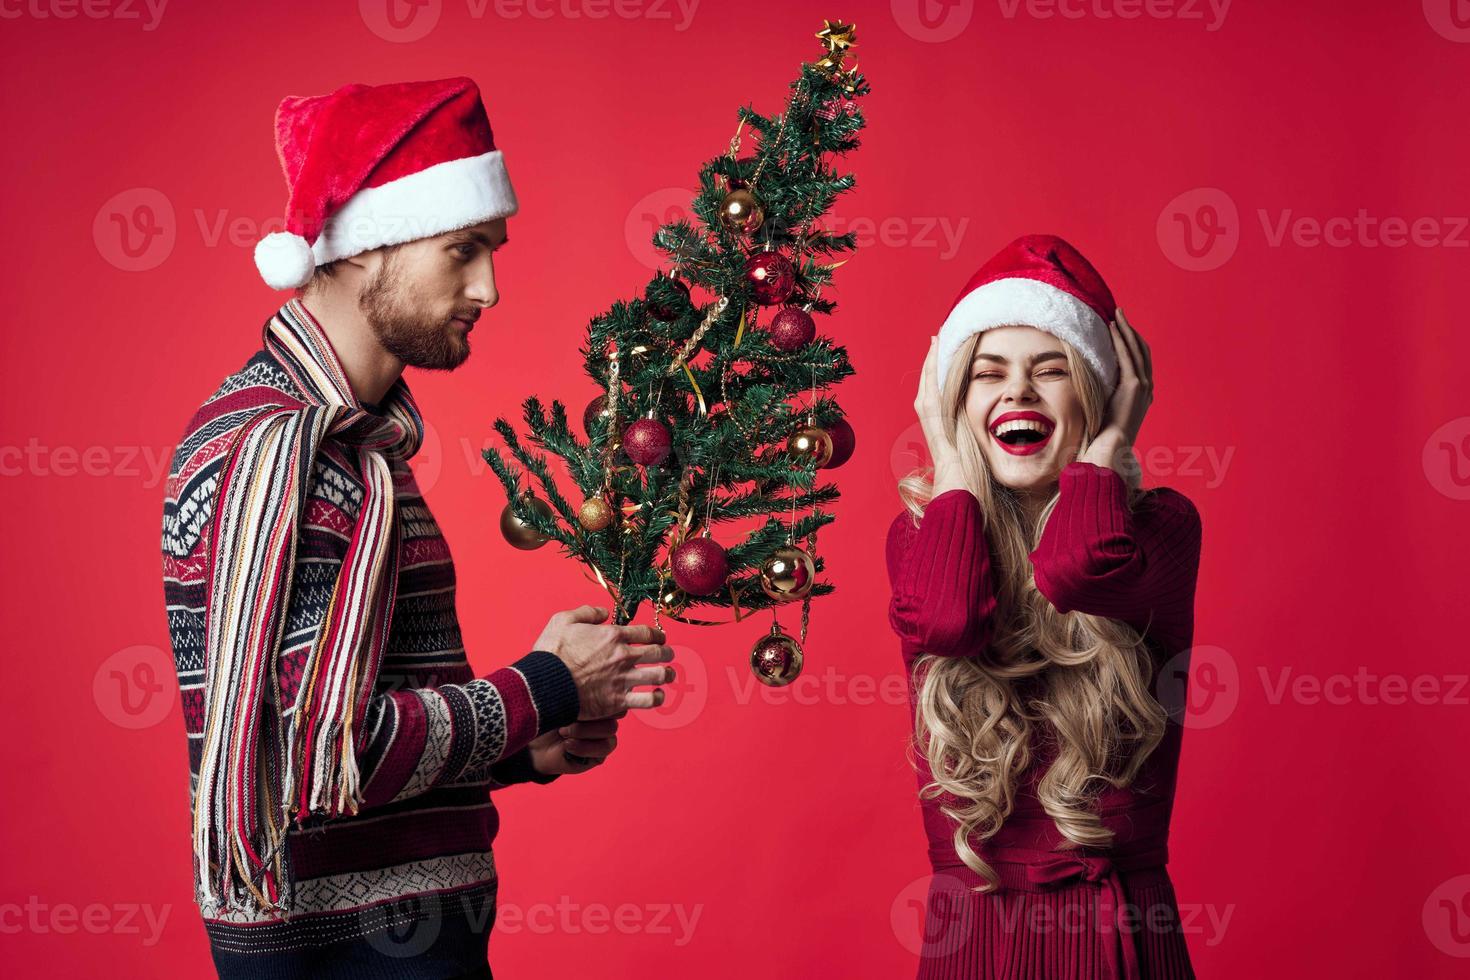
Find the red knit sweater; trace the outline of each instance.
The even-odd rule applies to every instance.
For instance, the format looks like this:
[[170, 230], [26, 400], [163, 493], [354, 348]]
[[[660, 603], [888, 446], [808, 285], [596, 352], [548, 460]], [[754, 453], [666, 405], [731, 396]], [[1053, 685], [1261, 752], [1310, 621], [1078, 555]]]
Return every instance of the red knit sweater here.
[[[1154, 658], [1155, 670], [1192, 643], [1194, 596], [1202, 529], [1197, 510], [1185, 496], [1169, 488], [1152, 488], [1130, 512], [1123, 478], [1111, 469], [1079, 461], [1066, 465], [1059, 477], [1059, 500], [1031, 557], [1037, 589], [1062, 613], [1078, 611], [1120, 620], [1140, 630]], [[918, 527], [906, 511], [894, 518], [887, 541], [887, 562], [892, 590], [890, 616], [911, 681], [914, 661], [920, 653], [948, 656], [981, 656], [993, 634], [996, 605], [983, 513], [975, 496], [963, 489], [943, 493], [930, 502]], [[1171, 720], [1163, 740], [1128, 788], [1104, 790], [1096, 804], [1103, 823], [1117, 834], [1112, 848], [1071, 850], [1072, 859], [1063, 862], [1056, 853], [1066, 841], [1036, 799], [1035, 784], [1054, 757], [1054, 741], [1046, 730], [1036, 732], [1032, 764], [1022, 775], [1014, 810], [994, 839], [970, 843], [1000, 871], [1004, 889], [1026, 889], [1040, 882], [1100, 881], [1113, 873], [1160, 868], [1167, 860], [1167, 840], [1182, 736], [1182, 726]], [[953, 843], [953, 824], [939, 809], [951, 796], [921, 804], [933, 869], [974, 885], [980, 880], [959, 862]], [[1187, 958], [1179, 969], [1146, 975], [1189, 976]], [[930, 782], [929, 769], [919, 756], [919, 786]], [[1060, 946], [1052, 955], [1032, 950], [1027, 955], [1074, 956]], [[1182, 938], [1167, 956], [1184, 957]], [[976, 976], [1010, 976], [1008, 972], [981, 972]], [[1124, 890], [1119, 881], [1115, 900]]]

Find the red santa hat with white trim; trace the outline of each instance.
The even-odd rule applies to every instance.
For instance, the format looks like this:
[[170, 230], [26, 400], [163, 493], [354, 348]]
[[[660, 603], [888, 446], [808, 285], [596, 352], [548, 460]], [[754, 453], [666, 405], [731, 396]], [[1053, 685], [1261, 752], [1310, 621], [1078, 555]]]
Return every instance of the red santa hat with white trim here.
[[280, 103], [275, 119], [277, 149], [290, 191], [284, 231], [266, 235], [255, 247], [255, 264], [266, 283], [276, 289], [292, 289], [307, 284], [317, 266], [380, 247], [430, 237], [516, 213], [518, 206], [501, 151], [497, 149], [478, 88], [470, 78], [459, 78], [371, 86], [352, 83], [324, 96], [288, 97]]
[[1030, 326], [1049, 332], [1077, 348], [1111, 394], [1118, 381], [1118, 366], [1109, 325], [1116, 311], [1113, 295], [1099, 273], [1071, 244], [1054, 235], [1029, 235], [1018, 238], [985, 263], [963, 289], [938, 334], [939, 376], [942, 384], [954, 356], [969, 337], [990, 328], [1014, 325]]

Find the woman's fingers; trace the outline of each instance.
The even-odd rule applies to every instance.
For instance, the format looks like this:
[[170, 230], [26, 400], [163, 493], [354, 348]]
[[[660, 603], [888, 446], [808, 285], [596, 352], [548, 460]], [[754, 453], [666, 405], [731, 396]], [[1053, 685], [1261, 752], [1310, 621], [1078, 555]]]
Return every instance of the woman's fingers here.
[[1136, 373], [1133, 361], [1133, 354], [1123, 338], [1123, 330], [1116, 319], [1110, 323], [1110, 333], [1120, 373], [1120, 382], [1129, 381], [1136, 377]]
[[1146, 353], [1146, 344], [1128, 320], [1123, 310], [1119, 307], [1116, 312], [1119, 332], [1130, 353], [1136, 376], [1145, 383], [1149, 382], [1151, 376], [1150, 363]]

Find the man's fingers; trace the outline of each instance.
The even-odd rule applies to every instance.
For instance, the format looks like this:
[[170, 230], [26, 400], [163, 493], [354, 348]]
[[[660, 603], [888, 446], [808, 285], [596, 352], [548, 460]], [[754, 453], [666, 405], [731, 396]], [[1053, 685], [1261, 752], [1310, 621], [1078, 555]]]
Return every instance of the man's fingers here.
[[584, 605], [565, 612], [570, 623], [600, 623], [607, 619], [609, 612], [605, 607], [589, 605]]
[[664, 702], [665, 694], [662, 688], [654, 688], [650, 690], [633, 691], [626, 693], [624, 701], [626, 707], [634, 709], [648, 709], [658, 707]]
[[665, 642], [666, 636], [662, 630], [645, 624], [622, 626], [619, 638], [621, 642], [631, 645], [654, 644], [661, 644]]
[[599, 759], [607, 757], [616, 747], [616, 737], [604, 739], [570, 739], [564, 742], [564, 751], [580, 756]]
[[674, 653], [672, 647], [662, 644], [651, 644], [636, 648], [636, 663], [644, 664], [665, 663], [671, 662], [674, 658]]
[[636, 668], [629, 671], [625, 676], [628, 687], [651, 686], [672, 683], [675, 677], [674, 667], [666, 666]]
[[596, 721], [577, 722], [558, 730], [562, 737], [568, 739], [598, 739], [605, 738], [616, 733], [619, 724], [613, 719], [601, 719]]

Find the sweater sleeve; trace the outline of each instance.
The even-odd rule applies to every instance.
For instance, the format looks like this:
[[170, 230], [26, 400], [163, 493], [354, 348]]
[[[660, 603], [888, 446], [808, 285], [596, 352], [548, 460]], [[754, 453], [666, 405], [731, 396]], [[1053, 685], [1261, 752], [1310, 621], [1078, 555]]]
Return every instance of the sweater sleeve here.
[[358, 762], [363, 774], [365, 805], [370, 807], [409, 798], [449, 782], [505, 782], [530, 780], [528, 755], [519, 767], [517, 757], [536, 736], [576, 721], [580, 703], [570, 671], [555, 654], [535, 650], [510, 665], [463, 684], [449, 684], [392, 691], [376, 696], [370, 705], [366, 729], [371, 734]]
[[942, 656], [972, 656], [980, 653], [991, 638], [996, 605], [982, 513], [978, 500], [967, 490], [956, 488], [931, 500], [917, 529], [907, 511], [899, 515], [891, 524], [886, 547], [886, 558], [892, 593], [889, 612], [890, 624], [907, 647]]
[[1077, 611], [1121, 620], [1142, 630], [1159, 617], [1192, 606], [1201, 545], [1201, 521], [1197, 510], [1186, 496], [1167, 487], [1150, 490], [1132, 512], [1128, 506], [1127, 487], [1121, 475], [1109, 468], [1075, 460], [1060, 473], [1059, 499], [1036, 549], [1030, 554], [1037, 588], [1059, 612]]
[[545, 785], [559, 779], [559, 774], [542, 774], [534, 768], [529, 747], [520, 750], [513, 755], [507, 756], [491, 767], [490, 784], [491, 791], [505, 788], [518, 783], [532, 782]]

